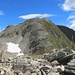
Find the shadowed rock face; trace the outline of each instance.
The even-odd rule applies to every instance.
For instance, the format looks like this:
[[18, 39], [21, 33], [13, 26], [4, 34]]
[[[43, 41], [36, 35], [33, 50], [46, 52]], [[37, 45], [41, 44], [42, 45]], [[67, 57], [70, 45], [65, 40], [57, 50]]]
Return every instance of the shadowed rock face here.
[[[45, 52], [49, 52], [51, 49], [55, 48], [59, 48], [68, 47], [66, 46], [71, 47], [71, 43], [70, 42], [67, 38], [62, 32], [55, 24], [48, 20], [44, 18], [38, 19], [40, 18], [35, 18], [37, 19], [31, 19], [19, 24], [15, 26], [11, 26], [13, 25], [7, 27], [5, 30], [0, 33], [0, 50], [5, 50], [7, 49], [6, 44], [6, 43], [11, 42], [17, 44], [19, 44], [19, 46], [24, 54], [41, 54]], [[6, 46], [1, 45], [3, 44]]]
[[58, 25], [58, 26], [62, 32], [66, 35], [68, 39], [72, 41], [74, 44], [75, 42], [75, 31], [67, 27]]

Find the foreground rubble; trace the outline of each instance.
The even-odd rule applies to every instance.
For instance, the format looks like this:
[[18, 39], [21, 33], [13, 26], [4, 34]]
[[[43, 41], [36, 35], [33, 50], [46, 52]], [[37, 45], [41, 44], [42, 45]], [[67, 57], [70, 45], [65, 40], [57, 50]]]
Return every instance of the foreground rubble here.
[[34, 58], [22, 56], [14, 58], [7, 62], [1, 62], [0, 65], [0, 75], [75, 75], [75, 55], [74, 51], [68, 48], [64, 48], [59, 50], [53, 49], [55, 50], [50, 51], [50, 53], [46, 53], [40, 57], [38, 58]]

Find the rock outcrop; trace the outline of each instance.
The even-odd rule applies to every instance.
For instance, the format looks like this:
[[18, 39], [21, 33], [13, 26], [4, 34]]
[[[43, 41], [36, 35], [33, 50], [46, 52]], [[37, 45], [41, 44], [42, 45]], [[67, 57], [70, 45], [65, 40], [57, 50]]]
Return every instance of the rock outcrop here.
[[[15, 58], [15, 57], [9, 61], [1, 63], [0, 64], [0, 75], [75, 75], [75, 52], [72, 50], [68, 48], [63, 48], [65, 49], [60, 49], [60, 50], [56, 52], [55, 51], [55, 50], [51, 52], [47, 54], [42, 55], [37, 58], [33, 58], [33, 56], [27, 56], [29, 57], [21, 56], [19, 58], [19, 56]], [[65, 59], [69, 61], [68, 62], [64, 61], [63, 62], [65, 63], [60, 63], [59, 60], [61, 60], [61, 61]], [[60, 56], [62, 57], [58, 56], [57, 54], [60, 53], [62, 54], [65, 53], [64, 56]], [[53, 57], [53, 61], [50, 57], [52, 56], [50, 56], [51, 54]], [[71, 56], [71, 58], [70, 59], [66, 59], [69, 58], [69, 57]], [[54, 57], [54, 56], [53, 55], [57, 55], [57, 56]], [[45, 58], [48, 57], [50, 58]], [[54, 52], [56, 53], [54, 54], [54, 53]]]
[[[59, 51], [57, 50], [53, 50], [50, 54], [46, 55], [44, 55], [45, 60], [46, 59], [54, 66], [61, 64], [63, 68], [62, 70], [63, 71], [59, 70], [58, 69], [59, 73], [61, 72], [63, 73], [59, 75], [75, 75], [75, 51], [72, 50], [68, 48], [63, 48], [65, 49], [60, 49]], [[60, 69], [60, 68], [59, 67], [59, 69]]]

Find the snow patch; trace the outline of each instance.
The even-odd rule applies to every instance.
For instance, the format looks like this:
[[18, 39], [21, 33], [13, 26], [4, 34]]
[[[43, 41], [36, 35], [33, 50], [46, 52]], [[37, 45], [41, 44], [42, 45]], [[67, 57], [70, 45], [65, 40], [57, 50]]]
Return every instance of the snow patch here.
[[25, 54], [21, 53], [18, 53], [17, 56], [23, 56]]
[[7, 51], [13, 53], [20, 53], [21, 49], [19, 47], [18, 48], [19, 44], [15, 44], [15, 43], [10, 42], [5, 44], [9, 45], [7, 47]]

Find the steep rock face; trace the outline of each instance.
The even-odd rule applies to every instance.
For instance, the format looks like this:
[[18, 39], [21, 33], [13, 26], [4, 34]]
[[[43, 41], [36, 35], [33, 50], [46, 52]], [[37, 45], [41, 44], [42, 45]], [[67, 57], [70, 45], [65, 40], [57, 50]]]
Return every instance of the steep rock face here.
[[[20, 44], [21, 45], [20, 47], [22, 48], [23, 51], [25, 49], [25, 54], [26, 52], [34, 53], [40, 50], [40, 53], [43, 53], [43, 50], [46, 48], [47, 45], [48, 45], [48, 33], [45, 31], [44, 30], [42, 26], [42, 24], [38, 23], [39, 22], [33, 21], [32, 23], [29, 24], [29, 25], [27, 25], [27, 27], [23, 30], [22, 35], [24, 37]], [[24, 44], [24, 45], [23, 44]], [[22, 46], [22, 47], [21, 46]], [[24, 46], [24, 47], [23, 47]]]
[[31, 54], [35, 54], [33, 53], [38, 54], [40, 53], [40, 54], [45, 52], [49, 52], [50, 50], [51, 49], [56, 48], [60, 48], [67, 47], [65, 46], [71, 47], [71, 43], [70, 42], [67, 38], [55, 24], [48, 20], [44, 18], [42, 19], [31, 19], [27, 21], [26, 22], [26, 27], [22, 30], [22, 34], [23, 38], [21, 42], [20, 43], [20, 47], [23, 51], [24, 53]]
[[19, 44], [19, 46], [24, 54], [41, 54], [47, 52], [51, 51], [50, 50], [50, 49], [57, 48], [70, 47], [71, 49], [71, 44], [69, 40], [68, 39], [58, 27], [53, 23], [47, 19], [43, 18], [40, 19], [38, 18], [34, 19], [31, 19], [19, 24], [15, 26], [11, 26], [13, 25], [7, 27], [5, 30], [0, 33], [0, 50], [5, 50], [7, 49], [6, 44], [6, 43], [11, 42], [18, 44]]
[[68, 39], [74, 43], [75, 43], [75, 38], [74, 40], [75, 36], [75, 31], [67, 27], [58, 25], [58, 26], [62, 32], [66, 35]]

